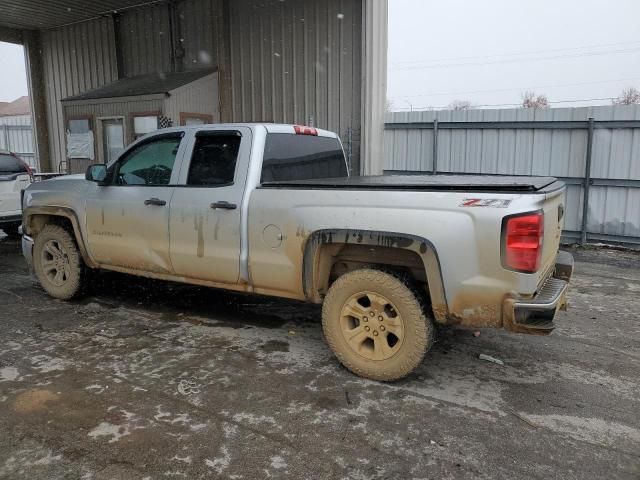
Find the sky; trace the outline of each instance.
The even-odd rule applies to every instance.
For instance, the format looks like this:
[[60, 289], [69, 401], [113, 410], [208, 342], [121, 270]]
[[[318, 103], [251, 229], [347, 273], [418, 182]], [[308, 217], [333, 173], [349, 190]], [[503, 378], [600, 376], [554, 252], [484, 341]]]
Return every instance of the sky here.
[[[546, 95], [552, 103], [573, 100], [616, 97], [628, 86], [640, 87], [640, 0], [389, 0], [389, 60], [388, 97], [394, 110], [403, 110], [445, 107], [455, 100], [466, 100], [477, 106], [520, 103], [522, 92], [529, 90]], [[553, 103], [554, 107], [580, 106], [587, 104], [611, 104], [609, 99], [585, 102]]]
[[0, 102], [9, 102], [28, 94], [25, 66], [24, 52], [21, 46], [8, 43], [4, 43], [0, 42]]
[[[520, 103], [522, 92], [530, 90], [546, 95], [555, 107], [610, 104], [609, 97], [617, 97], [624, 88], [631, 86], [640, 87], [640, 0], [389, 0], [389, 40], [388, 97], [394, 110], [403, 110], [445, 107], [455, 100], [466, 100], [477, 106], [499, 106]], [[27, 93], [22, 47], [0, 43], [0, 101], [11, 101]], [[573, 102], [573, 100], [597, 99], [584, 102]]]

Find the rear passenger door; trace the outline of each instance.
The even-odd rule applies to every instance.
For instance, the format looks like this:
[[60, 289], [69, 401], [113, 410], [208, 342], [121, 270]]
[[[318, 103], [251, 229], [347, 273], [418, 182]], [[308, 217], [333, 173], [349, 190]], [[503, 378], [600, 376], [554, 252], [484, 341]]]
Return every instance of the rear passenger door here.
[[185, 161], [170, 206], [170, 258], [176, 274], [180, 276], [224, 284], [235, 284], [239, 282], [241, 244], [242, 204], [249, 164], [252, 136], [250, 128], [240, 127], [234, 129], [197, 131], [191, 139], [190, 159]]

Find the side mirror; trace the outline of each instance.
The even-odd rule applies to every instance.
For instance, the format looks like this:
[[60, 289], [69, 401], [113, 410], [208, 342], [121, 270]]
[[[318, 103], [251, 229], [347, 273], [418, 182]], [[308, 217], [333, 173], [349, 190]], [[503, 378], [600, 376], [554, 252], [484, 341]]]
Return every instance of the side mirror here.
[[104, 184], [107, 176], [107, 166], [104, 164], [96, 164], [88, 167], [85, 176], [86, 180], [100, 184]]

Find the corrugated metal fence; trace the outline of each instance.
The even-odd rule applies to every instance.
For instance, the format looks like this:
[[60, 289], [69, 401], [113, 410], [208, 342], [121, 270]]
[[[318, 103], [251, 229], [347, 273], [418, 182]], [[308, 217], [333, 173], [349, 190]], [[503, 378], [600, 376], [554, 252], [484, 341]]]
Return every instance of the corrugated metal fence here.
[[37, 161], [35, 157], [33, 130], [31, 124], [31, 115], [21, 115], [19, 116], [12, 116], [0, 117], [0, 150], [7, 150], [15, 153], [19, 156], [33, 168], [38, 169]]
[[521, 109], [413, 112], [388, 114], [385, 129], [385, 173], [430, 173], [495, 174], [552, 176], [560, 178], [568, 184], [565, 241], [606, 242], [640, 245], [640, 106], [622, 106], [535, 110]]

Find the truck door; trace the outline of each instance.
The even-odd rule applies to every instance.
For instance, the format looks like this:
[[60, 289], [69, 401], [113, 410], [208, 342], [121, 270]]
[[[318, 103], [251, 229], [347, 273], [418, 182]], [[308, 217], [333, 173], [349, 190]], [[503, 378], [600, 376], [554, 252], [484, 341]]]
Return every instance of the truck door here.
[[173, 273], [169, 256], [169, 205], [179, 173], [180, 160], [186, 144], [183, 140], [183, 132], [155, 135], [139, 144], [120, 157], [115, 164], [109, 167], [109, 184], [103, 186], [95, 184], [87, 199], [87, 234], [90, 254], [96, 261], [106, 267], [118, 267], [126, 269], [168, 274]]
[[170, 232], [170, 258], [176, 274], [181, 276], [224, 284], [235, 284], [239, 282], [242, 233], [241, 228], [243, 216], [242, 203], [249, 165], [252, 139], [251, 128], [241, 127], [233, 130], [226, 129], [222, 130], [209, 129], [197, 131], [190, 142], [192, 146], [190, 159], [184, 162], [179, 183], [171, 201], [169, 226]]

